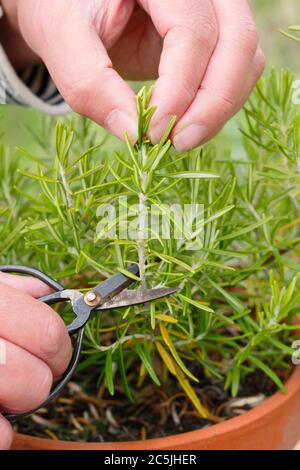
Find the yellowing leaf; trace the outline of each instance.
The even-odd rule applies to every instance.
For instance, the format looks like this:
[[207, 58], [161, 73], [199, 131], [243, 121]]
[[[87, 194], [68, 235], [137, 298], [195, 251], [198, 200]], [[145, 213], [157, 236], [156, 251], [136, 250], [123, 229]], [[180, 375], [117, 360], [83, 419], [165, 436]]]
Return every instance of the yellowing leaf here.
[[161, 324], [159, 325], [162, 336], [163, 339], [167, 346], [169, 347], [171, 342], [169, 335], [166, 329], [163, 324], [159, 323]]
[[156, 346], [159, 353], [164, 363], [168, 369], [177, 379], [185, 393], [193, 405], [196, 410], [202, 418], [206, 418], [209, 416], [209, 412], [201, 403], [196, 393], [190, 384], [182, 371], [170, 355], [160, 343], [156, 341]]
[[179, 331], [171, 329], [169, 329], [170, 334], [172, 334], [174, 336], [183, 340], [188, 340], [192, 341], [192, 338], [186, 334], [183, 333]]
[[156, 319], [160, 320], [164, 322], [176, 324], [174, 323], [178, 323], [178, 320], [175, 318], [165, 314], [156, 314]]
[[144, 363], [141, 363], [139, 371], [139, 375], [137, 385], [138, 388], [141, 387], [144, 381], [147, 374], [147, 371], [145, 367]]
[[167, 367], [171, 374], [176, 375], [176, 371], [174, 362], [172, 358], [162, 345], [158, 342], [157, 341], [156, 346], [158, 351], [164, 363]]
[[172, 341], [166, 328], [163, 323], [159, 324], [161, 334], [163, 339], [165, 343], [168, 347], [173, 357], [179, 366], [186, 375], [196, 382], [198, 382], [198, 379], [188, 370], [183, 362], [180, 357]]
[[176, 376], [181, 386], [188, 397], [201, 417], [206, 419], [209, 415], [209, 411], [203, 406], [196, 393], [187, 379], [182, 372], [179, 367], [175, 364]]

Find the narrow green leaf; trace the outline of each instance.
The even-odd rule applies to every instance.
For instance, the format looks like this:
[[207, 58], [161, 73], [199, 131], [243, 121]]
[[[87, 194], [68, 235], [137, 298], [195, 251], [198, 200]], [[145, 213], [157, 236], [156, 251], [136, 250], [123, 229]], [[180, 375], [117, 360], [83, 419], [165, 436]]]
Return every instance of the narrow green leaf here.
[[127, 270], [119, 267], [118, 270], [119, 272], [123, 274], [127, 277], [136, 281], [140, 282], [140, 278]]
[[129, 402], [133, 404], [135, 402], [133, 396], [129, 387], [126, 370], [125, 365], [123, 351], [121, 346], [118, 351], [119, 353], [119, 362], [118, 360], [120, 374], [122, 383], [126, 396], [129, 401]]
[[160, 382], [154, 369], [152, 365], [151, 360], [148, 353], [145, 350], [139, 343], [136, 339], [133, 339], [133, 345], [140, 358], [151, 378], [156, 385], [160, 386]]
[[236, 366], [235, 366], [232, 371], [231, 380], [232, 380], [231, 385], [231, 393], [233, 397], [236, 397], [238, 394], [239, 389], [240, 385], [240, 367]]
[[180, 260], [172, 256], [164, 254], [159, 253], [155, 251], [152, 252], [152, 253], [164, 261], [168, 263], [173, 263], [183, 268], [188, 271], [193, 273], [195, 272], [193, 268], [187, 264]]
[[195, 172], [189, 171], [191, 172], [180, 172], [163, 174], [159, 174], [158, 176], [166, 178], [166, 177], [170, 178], [189, 179], [216, 179], [220, 177], [220, 176], [215, 174], [203, 172]]
[[177, 117], [175, 116], [173, 116], [170, 120], [169, 124], [167, 126], [163, 136], [159, 144], [159, 147], [162, 148], [169, 138], [170, 135], [176, 123]]
[[229, 303], [233, 308], [233, 309], [239, 313], [243, 313], [246, 309], [245, 305], [235, 296], [224, 289], [220, 286], [210, 279], [209, 278], [209, 282], [213, 285], [215, 289], [219, 291], [222, 295]]
[[111, 350], [108, 350], [106, 357], [105, 368], [105, 372], [106, 384], [109, 392], [113, 397], [114, 393], [114, 386], [113, 371], [112, 352]]
[[176, 295], [181, 298], [184, 301], [196, 307], [197, 308], [210, 313], [214, 313], [214, 310], [209, 307], [201, 302], [187, 297], [179, 293]]
[[249, 359], [253, 364], [264, 372], [277, 386], [282, 392], [285, 392], [285, 387], [281, 380], [280, 379], [272, 369], [256, 357], [250, 355]]
[[246, 233], [252, 232], [258, 228], [262, 226], [267, 222], [269, 222], [272, 218], [273, 217], [269, 217], [264, 220], [250, 225], [242, 229], [231, 233], [225, 236], [219, 238], [220, 241], [230, 240], [233, 239], [237, 239], [243, 235], [248, 234]]
[[20, 169], [16, 170], [23, 176], [30, 178], [34, 180], [47, 182], [50, 183], [60, 184], [60, 181], [57, 179], [48, 177], [44, 175], [43, 174], [39, 175]]

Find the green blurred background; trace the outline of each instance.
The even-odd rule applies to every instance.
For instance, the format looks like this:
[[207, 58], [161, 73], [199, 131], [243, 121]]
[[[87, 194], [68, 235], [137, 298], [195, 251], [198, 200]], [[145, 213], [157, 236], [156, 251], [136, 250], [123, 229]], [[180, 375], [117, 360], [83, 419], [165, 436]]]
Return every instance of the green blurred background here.
[[290, 68], [300, 75], [300, 48], [299, 44], [289, 40], [281, 35], [278, 31], [280, 29], [285, 29], [292, 24], [300, 24], [300, 4], [299, 0], [249, 0], [248, 2], [252, 8], [258, 27], [261, 39], [261, 43], [267, 58], [267, 66], [286, 67]]
[[[279, 28], [285, 29], [291, 24], [300, 24], [300, 5], [299, 0], [248, 0], [257, 22], [261, 38], [261, 43], [267, 58], [267, 69], [273, 66], [280, 67], [287, 67], [293, 70], [296, 74], [300, 76], [300, 46], [284, 37], [278, 32]], [[18, 145], [29, 146], [33, 150], [32, 136], [26, 130], [24, 124], [28, 124], [34, 127], [37, 123], [39, 119], [39, 113], [33, 110], [22, 109], [10, 106], [2, 106], [0, 111], [3, 116], [1, 127], [4, 128], [4, 136], [5, 142], [12, 146]], [[225, 133], [232, 141], [236, 141], [237, 137], [237, 129], [236, 120], [238, 117], [226, 126]]]

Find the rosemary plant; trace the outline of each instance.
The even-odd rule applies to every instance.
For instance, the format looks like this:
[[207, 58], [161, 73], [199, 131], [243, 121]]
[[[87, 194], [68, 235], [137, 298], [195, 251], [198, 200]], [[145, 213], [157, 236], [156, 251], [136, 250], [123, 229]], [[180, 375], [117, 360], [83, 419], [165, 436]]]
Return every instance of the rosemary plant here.
[[[176, 118], [171, 121], [161, 142], [154, 146], [147, 139], [147, 129], [155, 109], [147, 107], [151, 91], [143, 89], [137, 97], [139, 117], [139, 138], [134, 146], [126, 138], [126, 145], [117, 151], [104, 141], [86, 119], [55, 124], [54, 147], [50, 146], [47, 131], [44, 136], [36, 130], [34, 139], [42, 150], [37, 156], [22, 147], [13, 152], [1, 145], [0, 157], [0, 258], [3, 263], [30, 263], [73, 286], [87, 288], [117, 271], [126, 272], [127, 262], [139, 263], [140, 273], [136, 287], [179, 286], [178, 294], [152, 304], [94, 316], [87, 328], [84, 356], [79, 370], [87, 372], [92, 365], [99, 369], [99, 381], [105, 383], [110, 394], [120, 393], [120, 385], [131, 403], [143, 385], [151, 380], [168, 393], [168, 384], [176, 380], [201, 417], [210, 419], [209, 405], [201, 392], [201, 381], [204, 376], [219, 381], [236, 396], [242, 381], [254, 371], [261, 370], [283, 391], [285, 372], [291, 369], [293, 319], [297, 315], [300, 299], [299, 274], [300, 212], [299, 178], [300, 108], [292, 104], [293, 76], [288, 71], [273, 72], [269, 79], [262, 79], [246, 107], [242, 144], [238, 156], [220, 139], [198, 150], [179, 155], [173, 151], [169, 137]], [[200, 247], [193, 249], [194, 238], [176, 240], [177, 220], [171, 207], [175, 203], [182, 207], [187, 204], [203, 204], [203, 222], [196, 228], [202, 237]], [[154, 216], [163, 215], [172, 236], [166, 237], [147, 226], [151, 207]], [[125, 228], [125, 213], [136, 230], [137, 237], [118, 236]], [[118, 207], [114, 218], [104, 225], [101, 215], [108, 210], [108, 204]], [[47, 128], [55, 123], [47, 118]], [[188, 218], [198, 219], [189, 213]]]

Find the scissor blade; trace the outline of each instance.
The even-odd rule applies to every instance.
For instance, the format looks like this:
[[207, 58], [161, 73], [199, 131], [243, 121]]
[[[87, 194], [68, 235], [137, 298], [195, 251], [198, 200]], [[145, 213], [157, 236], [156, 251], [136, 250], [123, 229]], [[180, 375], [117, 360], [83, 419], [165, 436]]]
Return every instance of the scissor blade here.
[[[117, 295], [128, 287], [134, 282], [136, 282], [135, 279], [128, 277], [121, 273], [119, 273], [104, 281], [97, 286], [92, 289], [91, 292], [95, 293], [100, 299], [99, 303], [103, 305], [107, 301]], [[139, 267], [136, 265], [132, 265], [126, 268], [128, 272], [135, 276], [139, 276]]]
[[164, 289], [159, 287], [158, 289], [142, 290], [143, 289], [135, 290], [127, 290], [122, 292], [106, 302], [102, 305], [97, 308], [97, 310], [107, 310], [111, 309], [127, 307], [142, 304], [156, 300], [173, 294], [178, 292], [179, 288], [168, 288]]

